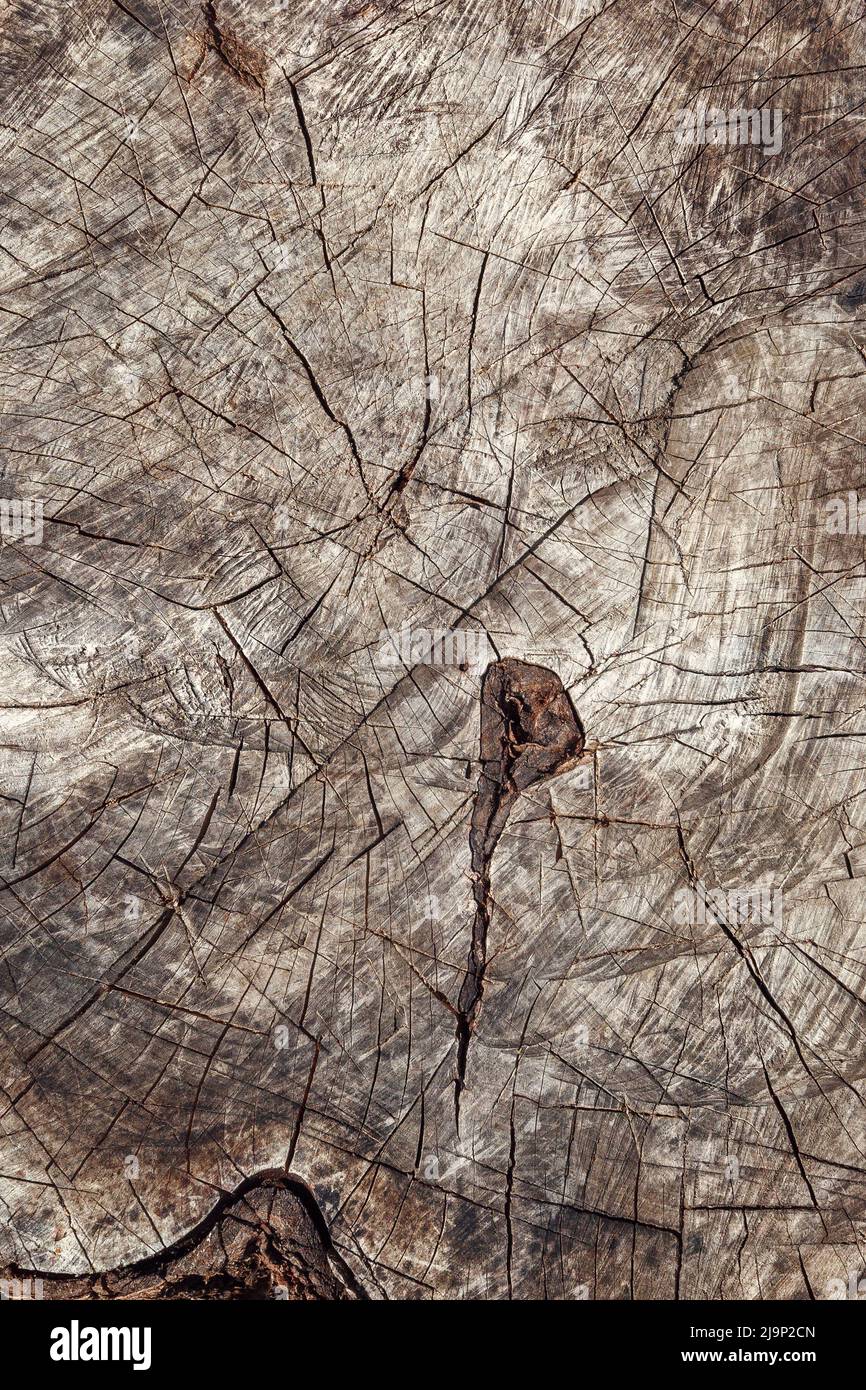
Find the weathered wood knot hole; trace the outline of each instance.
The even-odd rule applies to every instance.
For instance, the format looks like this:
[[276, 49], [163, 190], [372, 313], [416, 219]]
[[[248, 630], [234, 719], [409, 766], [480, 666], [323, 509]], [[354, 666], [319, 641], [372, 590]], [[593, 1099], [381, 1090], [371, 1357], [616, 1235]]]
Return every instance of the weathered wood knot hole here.
[[481, 689], [480, 750], [481, 768], [475, 794], [470, 833], [470, 846], [475, 912], [467, 968], [458, 999], [457, 1043], [458, 1047], [455, 1089], [455, 1121], [459, 1131], [460, 1098], [464, 1089], [469, 1043], [482, 1008], [491, 908], [491, 866], [493, 855], [511, 810], [521, 792], [540, 781], [572, 767], [584, 752], [585, 736], [581, 721], [559, 676], [548, 668], [509, 658], [491, 664], [484, 673]]

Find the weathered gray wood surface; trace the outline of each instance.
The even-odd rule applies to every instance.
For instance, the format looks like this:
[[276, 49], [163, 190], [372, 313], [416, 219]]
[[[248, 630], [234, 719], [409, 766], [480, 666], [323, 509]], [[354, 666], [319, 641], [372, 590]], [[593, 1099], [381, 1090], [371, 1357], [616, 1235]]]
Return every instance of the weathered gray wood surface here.
[[[53, 1276], [47, 1288], [226, 1295], [244, 1278], [328, 1297], [808, 1298], [864, 1264], [865, 542], [827, 530], [826, 499], [866, 485], [864, 462], [863, 19], [856, 3], [656, 4], [569, 0], [286, 5], [270, 0], [70, 0], [47, 6], [12, 0], [2, 8], [2, 374], [4, 497], [44, 499], [43, 543], [2, 546], [2, 1086], [0, 1263]], [[782, 149], [678, 144], [676, 112], [699, 104], [784, 111]], [[384, 661], [380, 634], [404, 625], [478, 633], [484, 660], [456, 666]], [[255, 1211], [256, 1253], [225, 1268], [208, 1244], [173, 1274], [177, 1242], [240, 1203]], [[784, 901], [771, 920], [681, 920], [682, 893], [700, 884], [729, 892], [765, 883]], [[516, 724], [494, 701], [488, 729], [507, 729], [499, 754], [481, 751], [482, 668], [513, 657], [533, 689]], [[300, 1283], [283, 1274], [267, 1220], [311, 1250]]]

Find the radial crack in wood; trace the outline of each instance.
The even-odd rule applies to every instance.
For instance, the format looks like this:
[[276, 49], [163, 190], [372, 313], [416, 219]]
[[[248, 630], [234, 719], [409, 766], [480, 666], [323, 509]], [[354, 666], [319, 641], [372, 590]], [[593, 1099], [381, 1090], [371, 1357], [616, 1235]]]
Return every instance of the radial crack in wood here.
[[584, 748], [584, 734], [570, 698], [557, 674], [540, 666], [509, 658], [488, 666], [481, 684], [481, 765], [469, 833], [475, 909], [467, 971], [459, 996], [457, 1075], [455, 1086], [455, 1123], [459, 1132], [459, 1099], [464, 1086], [469, 1042], [482, 1006], [491, 906], [491, 867], [493, 856], [509, 815], [521, 792], [543, 779], [572, 767]]

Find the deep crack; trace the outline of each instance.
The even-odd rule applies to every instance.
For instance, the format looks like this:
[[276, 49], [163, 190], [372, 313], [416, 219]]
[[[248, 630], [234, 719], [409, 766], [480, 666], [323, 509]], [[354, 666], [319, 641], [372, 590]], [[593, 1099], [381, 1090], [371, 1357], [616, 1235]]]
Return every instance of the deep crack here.
[[482, 1008], [491, 910], [491, 865], [495, 849], [513, 806], [521, 792], [537, 782], [573, 765], [584, 750], [584, 731], [574, 706], [558, 675], [544, 667], [510, 658], [490, 664], [483, 677], [481, 693], [481, 770], [475, 795], [470, 834], [470, 844], [475, 916], [466, 972], [458, 1000], [459, 1015], [457, 1027], [458, 1052], [455, 1091], [455, 1119], [459, 1130], [460, 1097], [464, 1088], [469, 1043]]

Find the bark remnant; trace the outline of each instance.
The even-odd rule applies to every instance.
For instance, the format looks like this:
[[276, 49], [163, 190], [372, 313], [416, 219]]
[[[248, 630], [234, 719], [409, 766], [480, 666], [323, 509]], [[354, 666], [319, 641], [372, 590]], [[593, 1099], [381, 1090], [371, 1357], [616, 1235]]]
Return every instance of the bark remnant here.
[[0, 1270], [1, 1280], [21, 1283], [40, 1279], [42, 1296], [49, 1300], [206, 1300], [257, 1301], [280, 1299], [295, 1301], [344, 1300], [364, 1296], [335, 1250], [316, 1202], [303, 1183], [277, 1170], [268, 1170], [245, 1179], [236, 1190], [223, 1194], [204, 1220], [179, 1240], [153, 1256], [117, 1269], [78, 1277], [24, 1269], [14, 1263]]

